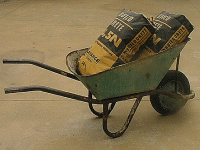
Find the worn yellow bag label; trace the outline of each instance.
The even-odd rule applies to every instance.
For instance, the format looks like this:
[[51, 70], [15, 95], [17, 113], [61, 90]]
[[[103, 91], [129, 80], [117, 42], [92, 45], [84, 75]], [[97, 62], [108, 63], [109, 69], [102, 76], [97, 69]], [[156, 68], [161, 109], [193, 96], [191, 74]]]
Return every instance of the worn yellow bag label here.
[[129, 42], [119, 57], [124, 63], [128, 63], [132, 58], [133, 56], [140, 48], [148, 39], [151, 35], [151, 32], [145, 27], [134, 37], [134, 39], [130, 41], [132, 42]]
[[[103, 70], [107, 70], [111, 68], [113, 64], [117, 61], [118, 57], [102, 43], [101, 42], [97, 40], [92, 46], [92, 48], [87, 51], [79, 60], [79, 65], [83, 66], [78, 68], [81, 73], [82, 74], [88, 76], [86, 75], [91, 75], [91, 71], [93, 75], [94, 74], [95, 74], [102, 71]], [[88, 65], [89, 63], [89, 67], [88, 69]]]
[[187, 18], [183, 15], [178, 15], [170, 13], [163, 11], [156, 17], [155, 18], [153, 21], [154, 24], [156, 29], [154, 34], [146, 44], [148, 47], [157, 53], [168, 49], [174, 46], [179, 44], [185, 40], [193, 30], [193, 26], [192, 25]]

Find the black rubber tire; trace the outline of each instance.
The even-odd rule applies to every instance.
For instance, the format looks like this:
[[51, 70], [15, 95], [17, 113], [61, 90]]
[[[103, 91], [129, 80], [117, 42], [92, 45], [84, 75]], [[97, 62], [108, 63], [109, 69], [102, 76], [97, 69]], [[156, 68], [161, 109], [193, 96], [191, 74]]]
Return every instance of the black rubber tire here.
[[[187, 100], [178, 99], [172, 98], [168, 96], [160, 94], [156, 94], [158, 95], [151, 95], [150, 97], [150, 101], [154, 109], [159, 113], [163, 115], [169, 115], [174, 114], [177, 112], [186, 104]], [[169, 91], [175, 91], [175, 84], [177, 78], [177, 91], [182, 94], [185, 95], [191, 94], [190, 93], [190, 85], [188, 80], [186, 76], [181, 72], [174, 70], [170, 70], [165, 76], [160, 83], [157, 88], [157, 89], [161, 89]]]

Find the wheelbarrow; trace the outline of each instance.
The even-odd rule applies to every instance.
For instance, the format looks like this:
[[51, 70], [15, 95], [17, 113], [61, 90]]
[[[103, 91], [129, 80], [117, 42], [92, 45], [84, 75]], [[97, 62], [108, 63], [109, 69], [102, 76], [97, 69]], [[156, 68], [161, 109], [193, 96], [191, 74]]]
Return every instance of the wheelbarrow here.
[[[73, 73], [69, 73], [64, 71], [47, 65], [33, 60], [21, 59], [4, 59], [3, 64], [31, 64], [48, 70], [70, 78], [82, 82], [88, 90], [88, 97], [83, 96], [47, 87], [41, 86], [12, 87], [4, 89], [6, 94], [11, 93], [34, 91], [40, 91], [49, 93], [85, 102], [87, 102], [92, 113], [101, 118], [103, 118], [103, 131], [109, 136], [115, 138], [121, 136], [127, 129], [141, 101], [144, 96], [150, 96], [150, 101], [154, 109], [159, 113], [163, 115], [167, 115], [174, 114], [182, 108], [188, 100], [195, 97], [195, 93], [190, 88], [189, 82], [186, 76], [178, 70], [179, 65], [180, 53], [188, 41], [186, 41], [170, 49], [163, 51], [151, 56], [125, 64], [116, 67], [106, 71], [90, 76], [82, 76], [76, 73], [78, 59], [89, 49], [86, 48], [69, 53], [66, 58], [66, 63], [69, 69]], [[133, 106], [122, 128], [118, 131], [113, 133], [109, 131], [107, 123], [109, 115], [115, 106], [116, 102], [128, 100], [134, 98], [135, 100]], [[103, 112], [96, 111], [94, 108], [94, 104], [103, 104]], [[177, 60], [175, 70], [169, 70], [175, 60]]]

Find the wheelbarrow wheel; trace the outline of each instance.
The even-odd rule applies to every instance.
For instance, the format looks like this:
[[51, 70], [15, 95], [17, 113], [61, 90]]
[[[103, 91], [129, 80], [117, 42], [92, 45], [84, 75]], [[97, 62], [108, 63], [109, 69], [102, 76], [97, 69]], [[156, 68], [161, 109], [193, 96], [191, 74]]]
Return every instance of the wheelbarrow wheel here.
[[[190, 94], [190, 85], [188, 80], [186, 76], [181, 72], [174, 70], [170, 70], [165, 76], [160, 83], [157, 88], [158, 89], [160, 89], [168, 91], [175, 92], [175, 88], [177, 92], [181, 94], [186, 95]], [[186, 104], [187, 100], [174, 98], [165, 95], [159, 94], [155, 95], [151, 95], [150, 97], [150, 101], [154, 109], [159, 113], [163, 115], [169, 115], [173, 114], [177, 112]]]

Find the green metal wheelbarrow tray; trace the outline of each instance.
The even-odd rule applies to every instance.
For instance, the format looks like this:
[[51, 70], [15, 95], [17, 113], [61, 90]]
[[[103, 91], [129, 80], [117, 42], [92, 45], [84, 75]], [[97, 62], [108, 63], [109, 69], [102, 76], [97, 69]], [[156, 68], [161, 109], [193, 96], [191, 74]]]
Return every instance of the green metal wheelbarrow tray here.
[[[109, 136], [115, 138], [121, 136], [126, 131], [143, 97], [150, 95], [150, 101], [154, 109], [161, 114], [166, 115], [175, 113], [184, 106], [188, 99], [191, 99], [195, 97], [194, 93], [190, 88], [189, 82], [186, 76], [182, 73], [178, 71], [180, 53], [187, 42], [184, 42], [170, 49], [161, 52], [155, 55], [131, 62], [91, 76], [81, 76], [76, 73], [77, 62], [82, 55], [89, 49], [87, 48], [75, 51], [68, 54], [66, 58], [66, 63], [69, 69], [73, 74], [64, 71], [41, 63], [33, 60], [21, 59], [4, 59], [2, 63], [9, 64], [31, 64], [65, 76], [78, 81], [81, 81], [89, 91], [88, 97], [83, 96], [71, 93], [42, 86], [37, 86], [15, 87], [5, 89], [5, 93], [12, 93], [34, 91], [40, 91], [49, 93], [70, 98], [89, 103], [89, 107], [92, 112], [99, 117], [103, 118], [103, 131]], [[131, 99], [136, 99], [124, 125], [119, 131], [113, 133], [108, 130], [107, 123], [108, 116], [115, 106], [116, 102]], [[99, 112], [94, 109], [93, 104], [103, 104], [103, 112]], [[171, 66], [176, 59], [177, 59], [175, 70], [169, 70]]]

